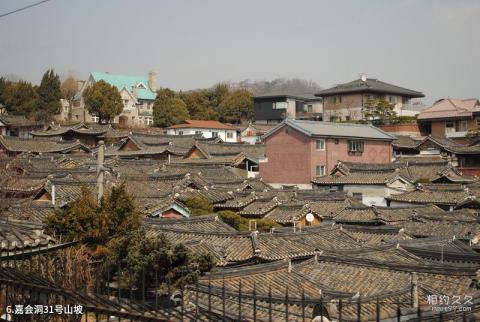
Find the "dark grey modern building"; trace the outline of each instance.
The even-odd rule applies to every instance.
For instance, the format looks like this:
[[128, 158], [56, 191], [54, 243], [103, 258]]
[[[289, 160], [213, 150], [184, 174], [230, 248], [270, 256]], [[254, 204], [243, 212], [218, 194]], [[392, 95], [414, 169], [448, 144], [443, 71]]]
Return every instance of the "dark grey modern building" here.
[[255, 122], [259, 124], [273, 124], [282, 122], [286, 118], [294, 119], [315, 120], [322, 120], [322, 114], [323, 110], [322, 99], [314, 95], [314, 93], [297, 93], [278, 92], [274, 93], [270, 93], [254, 96], [254, 100]]

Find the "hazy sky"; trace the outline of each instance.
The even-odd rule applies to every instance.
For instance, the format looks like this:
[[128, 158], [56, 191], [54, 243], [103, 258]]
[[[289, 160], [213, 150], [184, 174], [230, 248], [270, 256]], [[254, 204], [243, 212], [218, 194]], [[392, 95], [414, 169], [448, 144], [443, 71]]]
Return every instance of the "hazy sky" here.
[[[79, 78], [87, 78], [89, 71], [105, 71], [137, 75], [142, 75], [151, 70], [157, 72], [159, 86], [183, 89], [207, 87], [220, 81], [269, 80], [280, 77], [295, 77], [313, 80], [325, 87], [355, 79], [360, 73], [426, 93], [426, 103], [442, 97], [480, 97], [480, 1], [381, 0], [377, 1], [292, 1], [164, 0], [152, 1], [142, 0], [52, 0], [39, 6], [0, 19], [0, 75], [13, 75], [37, 83], [45, 70], [52, 67], [61, 75], [73, 70]], [[32, 3], [39, 0], [0, 0], [0, 14]]]

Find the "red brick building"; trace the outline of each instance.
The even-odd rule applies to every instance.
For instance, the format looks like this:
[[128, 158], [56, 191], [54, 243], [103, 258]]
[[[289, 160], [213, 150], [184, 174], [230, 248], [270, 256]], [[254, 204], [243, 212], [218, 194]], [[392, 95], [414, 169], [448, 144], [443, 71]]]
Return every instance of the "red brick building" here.
[[458, 143], [464, 144], [467, 143], [467, 135], [469, 130], [478, 129], [480, 122], [480, 103], [477, 98], [465, 99], [453, 99], [449, 98], [439, 100], [418, 115], [417, 120], [423, 135], [431, 135], [440, 138], [448, 138], [453, 140]]
[[313, 177], [327, 175], [335, 166], [338, 161], [347, 161], [365, 163], [391, 163], [392, 153], [391, 141], [396, 139], [389, 134], [371, 125], [352, 124], [295, 120], [287, 119], [265, 135], [266, 157], [260, 161], [260, 175], [265, 182], [272, 184], [286, 184], [309, 185]]

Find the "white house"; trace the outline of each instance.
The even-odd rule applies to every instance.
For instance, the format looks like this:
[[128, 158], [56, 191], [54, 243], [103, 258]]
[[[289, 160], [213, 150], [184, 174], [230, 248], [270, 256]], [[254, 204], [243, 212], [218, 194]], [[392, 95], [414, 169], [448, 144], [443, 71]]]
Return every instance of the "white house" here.
[[150, 72], [147, 77], [130, 76], [97, 72], [92, 72], [89, 77], [84, 83], [75, 97], [71, 109], [69, 117], [72, 121], [93, 122], [97, 123], [99, 120], [97, 115], [90, 115], [85, 107], [83, 96], [84, 91], [94, 83], [102, 80], [117, 88], [122, 99], [123, 107], [123, 112], [112, 121], [124, 126], [137, 127], [145, 127], [153, 125], [153, 106], [156, 96], [156, 73]]
[[201, 135], [205, 138], [219, 138], [225, 142], [237, 142], [237, 129], [233, 126], [216, 121], [206, 120], [187, 120], [182, 124], [174, 125], [167, 128], [167, 135]]

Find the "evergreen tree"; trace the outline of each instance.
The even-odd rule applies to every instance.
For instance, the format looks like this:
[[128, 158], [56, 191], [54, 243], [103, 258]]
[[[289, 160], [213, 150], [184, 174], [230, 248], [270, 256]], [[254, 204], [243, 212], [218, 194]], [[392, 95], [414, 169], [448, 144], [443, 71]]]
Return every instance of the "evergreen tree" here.
[[172, 125], [181, 123], [190, 117], [185, 103], [181, 99], [177, 98], [173, 98], [162, 96], [157, 96], [153, 108], [153, 118], [155, 126], [162, 127], [167, 127]]
[[115, 86], [113, 86], [102, 80], [100, 80], [85, 90], [84, 95], [85, 103], [90, 114], [99, 116], [100, 123], [106, 122], [110, 122], [123, 111], [123, 106], [120, 94]]
[[239, 123], [253, 119], [254, 110], [253, 112], [253, 99], [252, 94], [247, 90], [243, 89], [239, 89], [229, 93], [224, 99], [221, 103], [218, 108], [219, 114], [219, 120], [223, 122], [235, 123]]
[[207, 199], [203, 197], [194, 197], [185, 201], [185, 204], [189, 209], [192, 215], [204, 215], [211, 214], [213, 211], [213, 206], [210, 200]]
[[3, 90], [2, 97], [3, 103], [7, 112], [14, 115], [21, 115], [30, 116], [36, 111], [38, 102], [38, 96], [34, 88], [31, 83], [23, 81], [17, 82], [6, 82]]
[[39, 87], [37, 91], [39, 98], [39, 112], [43, 112], [44, 117], [46, 116], [52, 118], [56, 114], [60, 112], [61, 105], [60, 100], [62, 98], [62, 94], [60, 88], [61, 83], [59, 76], [55, 73], [53, 69], [50, 69], [45, 72], [43, 76]]

